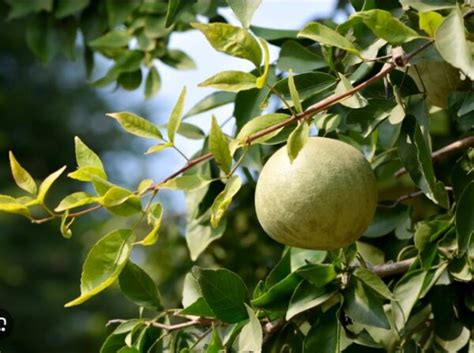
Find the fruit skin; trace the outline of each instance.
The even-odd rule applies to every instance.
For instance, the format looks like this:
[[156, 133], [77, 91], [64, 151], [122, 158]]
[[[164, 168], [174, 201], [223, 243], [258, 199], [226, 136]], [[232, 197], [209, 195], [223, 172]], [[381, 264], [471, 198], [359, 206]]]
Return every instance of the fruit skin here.
[[268, 235], [278, 242], [291, 246], [309, 249], [330, 250], [341, 248], [357, 240], [369, 225], [374, 215], [377, 203], [377, 190], [375, 176], [369, 164], [361, 153], [353, 147], [341, 141], [319, 137], [310, 137], [292, 164], [289, 159], [286, 146], [281, 148], [271, 156], [262, 170], [257, 183], [255, 195], [255, 204], [258, 220]]

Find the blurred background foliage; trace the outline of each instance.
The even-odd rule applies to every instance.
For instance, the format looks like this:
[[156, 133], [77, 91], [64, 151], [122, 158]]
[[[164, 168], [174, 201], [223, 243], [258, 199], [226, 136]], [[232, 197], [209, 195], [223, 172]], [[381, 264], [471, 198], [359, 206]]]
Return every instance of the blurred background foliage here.
[[[94, 300], [76, 308], [66, 309], [62, 305], [77, 294], [81, 266], [88, 248], [114, 224], [106, 224], [106, 217], [100, 213], [82, 218], [75, 223], [73, 237], [68, 240], [62, 239], [56, 222], [39, 225], [30, 224], [19, 216], [0, 215], [0, 307], [8, 310], [15, 319], [14, 331], [8, 339], [0, 342], [0, 350], [7, 352], [23, 353], [38, 352], [51, 353], [60, 352], [81, 353], [98, 351], [107, 331], [105, 324], [109, 319], [136, 316], [136, 308], [118, 290], [108, 290]], [[18, 192], [14, 185], [7, 156], [9, 150], [15, 151], [15, 155], [34, 177], [43, 178], [64, 164], [70, 172], [74, 167], [74, 135], [83, 136], [89, 146], [100, 154], [133, 149], [128, 136], [119, 131], [113, 123], [104, 118], [104, 113], [113, 109], [96, 90], [87, 84], [84, 65], [80, 60], [72, 62], [59, 55], [47, 65], [41, 64], [26, 46], [24, 31], [28, 18], [6, 22], [8, 7], [0, 1], [0, 16], [3, 20], [0, 36], [0, 194], [14, 194]], [[239, 204], [229, 219], [228, 234], [211, 246], [207, 254], [199, 259], [199, 265], [208, 266], [216, 263], [238, 272], [252, 285], [262, 278], [279, 258], [281, 247], [265, 236], [257, 225], [254, 209], [247, 206], [253, 203], [251, 185], [242, 190]], [[135, 259], [146, 269], [159, 285], [165, 305], [177, 306], [181, 298], [181, 281], [192, 265], [181, 228], [182, 215], [170, 213], [162, 226], [159, 244], [153, 250], [134, 254]], [[65, 195], [81, 188], [82, 184], [61, 178], [49, 193], [48, 202], [55, 204]]]

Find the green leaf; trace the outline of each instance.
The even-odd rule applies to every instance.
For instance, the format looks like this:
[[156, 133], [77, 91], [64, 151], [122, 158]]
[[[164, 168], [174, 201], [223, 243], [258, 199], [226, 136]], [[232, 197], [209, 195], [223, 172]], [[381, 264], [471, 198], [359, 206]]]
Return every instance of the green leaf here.
[[355, 16], [362, 18], [365, 25], [371, 29], [376, 36], [385, 40], [391, 44], [396, 45], [414, 40], [420, 37], [417, 32], [404, 24], [396, 18], [388, 11], [376, 9], [362, 12], [358, 12]]
[[296, 88], [293, 76], [293, 73], [291, 69], [290, 69], [288, 73], [288, 86], [292, 101], [297, 113], [301, 113], [303, 110], [300, 99], [299, 94]]
[[61, 168], [47, 177], [45, 179], [40, 185], [37, 198], [40, 203], [43, 203], [47, 193], [53, 184], [59, 177], [64, 171], [66, 169], [66, 165]]
[[10, 7], [10, 11], [8, 15], [8, 19], [12, 19], [24, 16], [32, 12], [39, 12], [43, 10], [48, 11], [46, 12], [51, 12], [53, 8], [53, 0], [33, 0], [25, 1], [7, 0], [5, 1]]
[[142, 0], [128, 0], [124, 2], [123, 0], [106, 0], [105, 3], [106, 8], [108, 17], [108, 22], [110, 27], [112, 28], [119, 24], [123, 23], [129, 16], [132, 12], [134, 10], [142, 3]]
[[190, 254], [191, 260], [195, 261], [199, 256], [207, 247], [210, 243], [220, 238], [223, 234], [226, 228], [226, 222], [222, 221], [217, 228], [212, 227], [209, 222], [209, 211], [202, 216], [196, 219], [196, 218], [189, 219], [186, 225], [186, 241]]
[[[303, 101], [320, 93], [330, 88], [335, 85], [336, 81], [334, 77], [328, 74], [320, 72], [312, 72], [310, 73], [305, 73], [293, 76], [293, 78], [301, 100]], [[288, 82], [288, 78], [280, 80], [273, 86], [274, 90], [278, 91], [283, 98], [287, 101], [291, 99], [291, 95], [289, 91]], [[272, 94], [270, 91], [265, 100]]]
[[195, 125], [182, 122], [177, 132], [179, 134], [189, 139], [198, 140], [205, 139], [206, 135], [203, 130]]
[[312, 22], [306, 26], [303, 30], [298, 33], [298, 38], [307, 38], [325, 45], [337, 47], [358, 55], [359, 51], [355, 47], [352, 42], [334, 30], [320, 23]]
[[104, 175], [106, 175], [104, 169], [102, 162], [97, 154], [91, 150], [88, 146], [83, 143], [80, 138], [76, 136], [75, 139], [75, 149], [76, 161], [79, 168], [83, 168], [92, 167], [102, 171]]
[[248, 314], [244, 304], [248, 302], [248, 291], [244, 283], [240, 277], [231, 271], [224, 269], [220, 269], [214, 270], [201, 268], [194, 266], [191, 272], [198, 282], [204, 297], [217, 318], [227, 323], [235, 323], [247, 318]]
[[89, 46], [97, 48], [99, 47], [110, 48], [117, 48], [126, 47], [131, 40], [132, 36], [130, 32], [123, 30], [114, 30], [107, 33], [89, 42]]
[[353, 273], [355, 277], [356, 277], [366, 285], [383, 297], [389, 300], [393, 299], [392, 294], [384, 282], [375, 274], [369, 270], [365, 269], [366, 268], [358, 267]]
[[32, 17], [27, 23], [26, 32], [26, 41], [28, 46], [35, 55], [44, 63], [49, 62], [58, 52], [60, 43], [58, 40], [58, 33], [52, 18], [46, 14], [42, 13]]
[[248, 28], [250, 25], [251, 20], [255, 12], [260, 5], [261, 0], [226, 0], [226, 1], [234, 13], [241, 23], [243, 27]]
[[263, 332], [262, 327], [259, 320], [252, 309], [246, 304], [245, 305], [249, 318], [249, 322], [243, 326], [239, 336], [238, 345], [240, 352], [262, 352], [263, 336]]
[[398, 205], [397, 207], [389, 208], [377, 207], [374, 217], [371, 223], [362, 236], [369, 238], [377, 238], [385, 235], [395, 230], [398, 225], [407, 217], [408, 211], [406, 207], [402, 205]]
[[135, 237], [131, 230], [116, 230], [106, 235], [95, 244], [90, 251], [84, 263], [81, 279], [81, 295], [77, 298], [65, 304], [65, 308], [81, 304], [108, 287], [115, 282], [126, 264], [131, 253], [132, 247], [132, 243]]
[[95, 177], [99, 177], [105, 180], [106, 180], [107, 176], [104, 171], [105, 170], [94, 167], [90, 166], [92, 167], [82, 167], [73, 172], [69, 173], [68, 172], [68, 177], [73, 179], [82, 181], [87, 182], [93, 181]]
[[187, 118], [210, 110], [230, 103], [234, 102], [236, 95], [235, 93], [218, 91], [210, 94], [202, 99], [198, 102], [185, 114], [183, 118]]
[[177, 102], [172, 111], [168, 122], [168, 126], [167, 130], [169, 139], [171, 143], [174, 143], [174, 138], [176, 133], [180, 126], [183, 112], [186, 95], [186, 87], [183, 87]]
[[398, 151], [402, 163], [409, 173], [412, 179], [424, 193], [427, 197], [437, 204], [445, 208], [449, 208], [449, 202], [447, 194], [443, 184], [436, 179], [433, 168], [430, 148], [426, 143], [419, 125], [413, 116], [408, 116], [403, 120], [398, 146]]
[[191, 273], [187, 273], [184, 280], [182, 298], [182, 305], [184, 309], [180, 311], [180, 314], [187, 315], [194, 315], [206, 317], [216, 317], [203, 297], [203, 296], [198, 282]]
[[0, 195], [0, 211], [10, 213], [22, 215], [28, 217], [30, 216], [30, 212], [28, 208], [28, 207], [21, 203], [17, 200], [10, 196], [4, 195]]
[[344, 309], [346, 314], [354, 321], [362, 324], [385, 329], [389, 329], [390, 325], [384, 312], [382, 300], [373, 293], [371, 288], [366, 285], [358, 279], [352, 278], [350, 282], [350, 286], [344, 291]]
[[300, 276], [304, 278], [315, 287], [322, 287], [336, 279], [337, 275], [333, 264], [309, 264], [300, 268], [296, 271]]
[[295, 273], [289, 273], [282, 279], [276, 282], [275, 284], [267, 283], [264, 285], [268, 288], [265, 291], [251, 301], [252, 305], [265, 308], [273, 309], [274, 306], [283, 303], [286, 309], [292, 294], [301, 280], [301, 277]]
[[237, 57], [249, 60], [258, 68], [262, 60], [262, 54], [261, 49], [256, 39], [245, 29], [237, 27], [224, 23], [213, 23], [207, 24], [197, 23], [193, 23], [192, 26], [200, 31], [204, 34], [211, 45], [218, 51]]
[[411, 311], [418, 300], [422, 290], [424, 281], [428, 272], [421, 270], [415, 270], [410, 272], [409, 272], [402, 277], [394, 287], [393, 292], [394, 299], [391, 304], [396, 327], [399, 331], [404, 327], [410, 315]]
[[159, 186], [161, 188], [175, 190], [192, 191], [206, 186], [214, 180], [209, 179], [205, 176], [198, 174], [193, 174], [191, 175], [186, 175], [175, 178], [167, 181]]
[[264, 69], [262, 74], [257, 78], [256, 83], [256, 88], [260, 89], [264, 87], [267, 82], [270, 66], [270, 55], [268, 45], [266, 41], [262, 38], [259, 38], [259, 41], [263, 49], [264, 57]]
[[297, 42], [291, 40], [284, 43], [281, 48], [277, 65], [278, 69], [285, 71], [293, 70], [295, 72], [299, 73], [311, 71], [323, 68], [328, 65], [320, 55], [308, 49]]
[[61, 234], [64, 238], [68, 239], [72, 237], [72, 232], [70, 228], [75, 219], [76, 218], [71, 218], [68, 223], [69, 215], [69, 211], [67, 211], [62, 214], [61, 219], [60, 230]]
[[285, 319], [288, 321], [292, 319], [295, 316], [307, 310], [312, 309], [320, 305], [325, 302], [335, 294], [337, 293], [337, 291], [322, 287], [316, 288], [307, 282], [303, 280], [299, 284], [295, 290], [290, 300], [289, 306], [286, 315]]
[[249, 73], [241, 71], [224, 71], [217, 74], [198, 84], [199, 87], [211, 87], [222, 90], [227, 91], [234, 92], [238, 92], [244, 90], [248, 90], [257, 87], [256, 83], [257, 77]]
[[[248, 137], [264, 129], [282, 122], [290, 118], [289, 114], [276, 113], [272, 113], [274, 114], [269, 114], [255, 117], [250, 121], [244, 125], [237, 135], [236, 139], [243, 142]], [[269, 134], [253, 142], [255, 143], [264, 141], [276, 135], [280, 131], [276, 131], [276, 132]]]
[[128, 261], [121, 272], [119, 278], [119, 283], [121, 291], [124, 293], [126, 297], [139, 306], [159, 310], [163, 308], [158, 290], [155, 284], [148, 274], [142, 269], [131, 261]]
[[160, 228], [163, 215], [163, 210], [162, 205], [158, 203], [153, 205], [150, 209], [148, 213], [148, 224], [153, 228], [146, 236], [143, 240], [136, 243], [145, 246], [149, 246], [153, 245], [157, 242], [158, 238], [158, 232]]
[[115, 353], [123, 347], [126, 346], [125, 342], [124, 342], [126, 334], [117, 334], [111, 333], [106, 339], [102, 345], [100, 351], [100, 353]]
[[[368, 101], [358, 92], [346, 98], [339, 102], [341, 104], [345, 106], [353, 109], [357, 109], [362, 108], [368, 105]], [[343, 74], [339, 73], [340, 82], [336, 85], [335, 95], [339, 95], [345, 93], [354, 88], [350, 82]]]
[[196, 65], [193, 59], [183, 51], [176, 49], [169, 49], [165, 55], [159, 59], [165, 64], [179, 70], [191, 70], [196, 69]]
[[56, 5], [55, 8], [55, 17], [58, 18], [62, 18], [75, 14], [75, 13], [80, 11], [87, 7], [89, 4], [90, 0], [78, 0], [74, 1], [66, 0], [58, 0]]
[[304, 340], [304, 353], [316, 352], [333, 353], [340, 353], [340, 344], [341, 326], [338, 319], [338, 309], [335, 307], [330, 310], [321, 314], [317, 321], [312, 325]]
[[297, 127], [293, 130], [288, 139], [287, 150], [288, 156], [291, 163], [296, 159], [299, 153], [309, 139], [309, 124], [304, 121], [298, 123]]
[[75, 192], [75, 193], [68, 195], [64, 198], [63, 198], [59, 204], [55, 209], [56, 212], [62, 212], [74, 208], [90, 204], [96, 202], [96, 197], [88, 193], [84, 192]]
[[137, 70], [132, 72], [127, 72], [121, 73], [117, 79], [117, 84], [119, 84], [123, 89], [127, 90], [132, 91], [136, 89], [141, 85], [142, 79], [142, 73], [141, 68]]
[[231, 170], [232, 164], [232, 158], [229, 147], [229, 143], [226, 137], [222, 131], [215, 117], [213, 115], [211, 128], [209, 136], [209, 150], [213, 155], [216, 161], [225, 174], [229, 174]]
[[468, 250], [471, 245], [474, 238], [474, 224], [473, 209], [472, 209], [474, 202], [474, 182], [470, 182], [464, 189], [458, 202], [455, 215], [458, 249], [458, 254], [462, 255]]
[[474, 60], [472, 56], [472, 46], [471, 42], [468, 42], [465, 36], [465, 29], [463, 16], [459, 9], [454, 9], [445, 19], [441, 25], [438, 28], [435, 34], [435, 45], [444, 60], [453, 66], [460, 69], [472, 80], [474, 80]]
[[124, 203], [134, 195], [132, 192], [124, 188], [116, 186], [113, 186], [100, 198], [97, 201], [105, 207], [111, 207], [120, 205]]
[[149, 71], [145, 83], [145, 97], [148, 99], [155, 95], [160, 89], [161, 87], [161, 78], [159, 73], [155, 66], [153, 66]]
[[37, 190], [36, 183], [29, 173], [22, 167], [16, 159], [12, 151], [9, 152], [10, 165], [11, 171], [16, 184], [22, 189], [32, 194], [36, 194]]
[[215, 325], [213, 325], [212, 328], [212, 333], [206, 351], [206, 353], [219, 353], [223, 351], [224, 347], [222, 343], [221, 339]]
[[211, 207], [211, 220], [210, 220], [212, 227], [216, 228], [219, 224], [226, 211], [230, 205], [233, 198], [241, 188], [241, 181], [240, 176], [234, 175], [229, 178], [223, 191], [217, 195]]
[[168, 7], [166, 15], [166, 27], [169, 27], [177, 21], [179, 17], [185, 10], [189, 8], [197, 2], [197, 0], [170, 0], [168, 3]]
[[158, 129], [154, 124], [147, 120], [133, 113], [127, 112], [118, 112], [116, 113], [111, 113], [105, 114], [108, 116], [118, 121], [124, 130], [134, 135], [145, 138], [163, 139], [162, 135]]
[[152, 154], [157, 153], [165, 149], [173, 146], [173, 144], [169, 142], [165, 142], [167, 143], [163, 143], [151, 146], [145, 153], [146, 154]]
[[416, 0], [400, 0], [400, 4], [401, 3], [405, 9], [410, 7], [420, 12], [433, 11], [454, 8], [458, 6], [456, 0], [422, 0], [424, 1]]
[[423, 12], [419, 14], [419, 25], [420, 29], [426, 32], [430, 37], [434, 37], [437, 29], [443, 21], [444, 17], [440, 14], [436, 12], [431, 11], [429, 12]]
[[301, 248], [291, 247], [289, 253], [290, 251], [290, 268], [291, 272], [293, 272], [304, 266], [311, 264], [319, 264], [323, 262], [327, 256], [327, 251], [319, 250], [303, 249]]

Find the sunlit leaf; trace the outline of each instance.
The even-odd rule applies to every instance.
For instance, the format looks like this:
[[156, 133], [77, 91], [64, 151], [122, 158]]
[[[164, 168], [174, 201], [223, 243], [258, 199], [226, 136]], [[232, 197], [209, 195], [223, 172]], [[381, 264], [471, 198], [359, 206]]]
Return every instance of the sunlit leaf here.
[[219, 92], [219, 91], [210, 94], [199, 101], [185, 114], [183, 118], [185, 118], [202, 113], [215, 108], [234, 102], [236, 95], [235, 93], [227, 92]]
[[259, 6], [262, 0], [226, 0], [226, 1], [243, 26], [244, 27], [249, 28], [251, 20], [255, 12]]
[[203, 87], [211, 87], [222, 90], [232, 92], [238, 92], [244, 90], [248, 90], [257, 87], [256, 80], [257, 82], [257, 77], [249, 73], [241, 71], [224, 71], [215, 75], [200, 83], [198, 86]]
[[56, 212], [60, 212], [74, 208], [90, 204], [96, 202], [96, 197], [88, 193], [84, 192], [76, 192], [69, 195], [62, 199], [58, 206], [55, 209]]
[[257, 67], [259, 67], [262, 60], [262, 54], [261, 49], [256, 39], [245, 29], [237, 27], [224, 23], [212, 23], [208, 24], [198, 23], [193, 23], [192, 26], [200, 31], [204, 34], [211, 45], [217, 50], [233, 56], [249, 60]]
[[224, 189], [216, 198], [213, 203], [211, 207], [211, 224], [215, 229], [219, 224], [226, 211], [230, 205], [234, 196], [237, 194], [241, 187], [241, 180], [239, 176], [234, 175], [228, 180]]
[[264, 69], [262, 75], [257, 78], [256, 83], [256, 87], [260, 89], [266, 85], [270, 66], [270, 57], [268, 45], [266, 41], [262, 38], [259, 38], [259, 41], [263, 49], [264, 59]]
[[354, 15], [363, 19], [364, 24], [372, 30], [376, 36], [385, 40], [391, 44], [395, 45], [411, 41], [420, 37], [417, 32], [404, 24], [387, 11], [378, 9], [371, 10], [357, 13]]
[[298, 123], [297, 127], [293, 130], [288, 139], [287, 149], [288, 157], [292, 163], [297, 157], [299, 153], [309, 139], [309, 124], [303, 121]]
[[180, 126], [185, 102], [186, 94], [186, 87], [183, 87], [179, 97], [172, 111], [168, 122], [168, 126], [167, 130], [169, 139], [171, 143], [174, 143], [174, 138], [176, 133]]
[[262, 352], [263, 332], [262, 327], [259, 320], [253, 310], [246, 304], [245, 305], [249, 318], [249, 322], [243, 327], [239, 336], [238, 345], [239, 351]]
[[222, 131], [215, 117], [213, 115], [211, 128], [209, 136], [209, 149], [213, 155], [216, 161], [224, 172], [224, 173], [228, 174], [230, 172], [232, 165], [232, 159], [231, 154], [229, 148], [229, 143], [226, 137]]
[[146, 138], [162, 139], [162, 136], [156, 125], [145, 119], [133, 113], [127, 112], [120, 112], [116, 113], [111, 113], [105, 114], [112, 118], [117, 120], [124, 130], [134, 135]]
[[136, 243], [145, 246], [149, 246], [153, 245], [157, 242], [158, 238], [158, 232], [160, 228], [163, 215], [163, 210], [162, 205], [158, 203], [153, 205], [148, 212], [147, 219], [148, 223], [153, 229], [146, 235], [144, 239]]
[[59, 177], [64, 171], [66, 169], [66, 165], [55, 172], [51, 174], [47, 177], [45, 179], [40, 185], [37, 198], [40, 203], [42, 203], [43, 202], [45, 198], [47, 193], [53, 184]]
[[36, 183], [29, 173], [22, 167], [16, 159], [12, 152], [10, 150], [9, 154], [10, 164], [11, 171], [16, 184], [22, 189], [30, 193], [30, 194], [34, 194], [37, 192], [37, 188]]
[[212, 182], [212, 179], [209, 179], [204, 176], [197, 174], [193, 175], [186, 175], [172, 179], [158, 186], [160, 188], [175, 190], [192, 191], [206, 186]]
[[435, 34], [435, 45], [444, 60], [453, 66], [460, 69], [472, 80], [474, 80], [474, 60], [472, 56], [472, 45], [467, 40], [465, 36], [465, 29], [463, 16], [459, 9], [454, 9], [445, 19], [443, 22], [438, 28]]
[[346, 38], [340, 34], [336, 31], [320, 23], [314, 22], [309, 24], [297, 34], [299, 38], [307, 38], [313, 40], [322, 44], [337, 47], [345, 50], [355, 54], [359, 53], [351, 41]]
[[77, 298], [65, 304], [65, 308], [81, 304], [108, 287], [115, 282], [126, 264], [130, 255], [132, 248], [132, 243], [135, 237], [131, 230], [116, 230], [106, 235], [95, 244], [90, 251], [84, 263], [81, 279], [81, 295]]

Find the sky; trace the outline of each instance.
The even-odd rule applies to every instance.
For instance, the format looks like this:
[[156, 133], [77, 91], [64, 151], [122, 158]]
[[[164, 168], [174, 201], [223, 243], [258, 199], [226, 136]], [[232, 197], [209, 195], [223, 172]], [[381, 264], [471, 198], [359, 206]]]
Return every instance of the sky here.
[[[195, 61], [197, 69], [184, 71], [176, 70], [158, 62], [157, 67], [162, 78], [162, 86], [160, 92], [150, 100], [144, 101], [143, 90], [130, 91], [115, 91], [110, 87], [99, 90], [109, 102], [114, 111], [146, 112], [145, 118], [149, 119], [159, 124], [166, 122], [183, 86], [187, 88], [185, 111], [189, 110], [198, 101], [213, 92], [213, 89], [197, 87], [198, 83], [221, 71], [228, 70], [237, 70], [248, 71], [253, 69], [253, 65], [247, 61], [232, 57], [216, 51], [209, 45], [205, 38], [200, 32], [195, 30], [172, 34], [169, 47], [183, 50]], [[263, 0], [252, 20], [252, 25], [264, 27], [277, 27], [281, 29], [301, 29], [316, 16], [326, 16], [332, 13], [335, 4], [335, 0]], [[173, 149], [161, 151], [158, 155], [136, 156], [127, 153], [104, 155], [105, 162], [120, 159], [120, 163], [129, 167], [116, 170], [122, 174], [119, 179], [132, 180], [144, 175], [156, 181], [161, 180], [186, 163]], [[202, 141], [193, 141], [178, 137], [176, 143], [189, 157], [201, 147]], [[211, 122], [211, 113], [207, 112], [190, 118], [188, 122], [196, 124], [207, 132]], [[220, 123], [232, 115], [232, 104], [212, 111]], [[230, 9], [221, 9], [221, 13], [231, 24], [240, 24]], [[271, 61], [278, 58], [278, 47], [270, 46]], [[232, 124], [227, 124], [224, 131], [231, 134]], [[142, 145], [143, 141], [137, 141], [131, 136], [131, 143]], [[142, 148], [144, 152], [152, 143], [145, 143]]]

